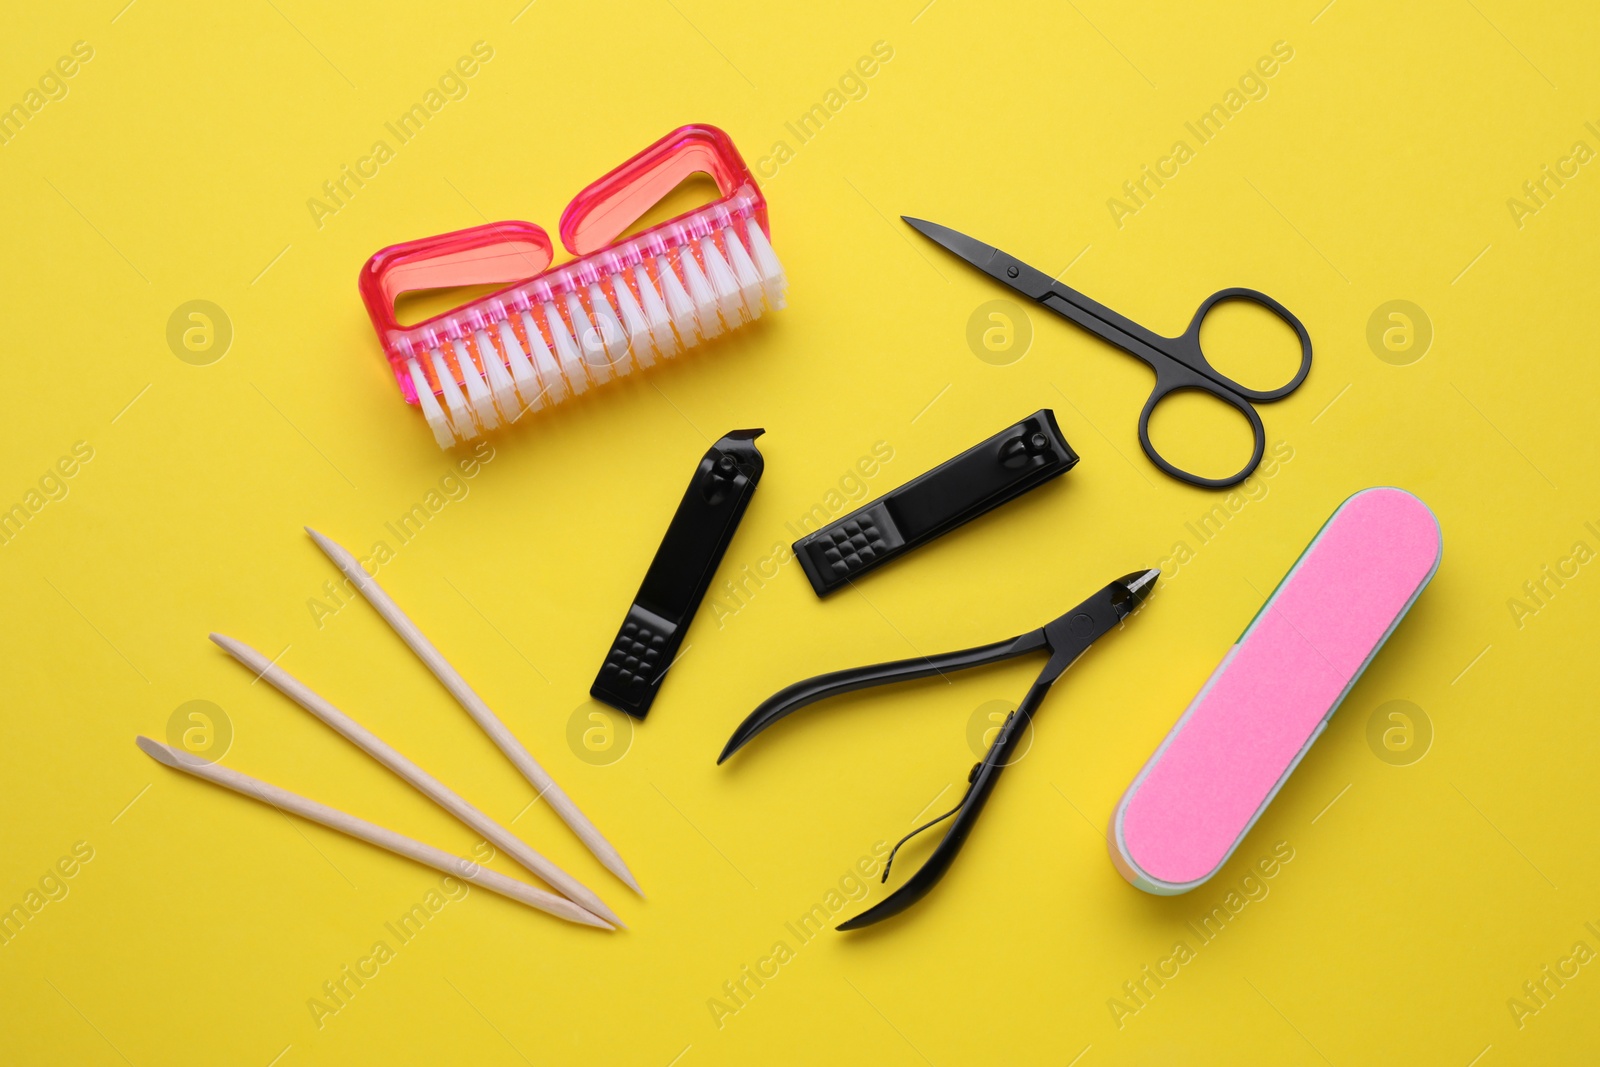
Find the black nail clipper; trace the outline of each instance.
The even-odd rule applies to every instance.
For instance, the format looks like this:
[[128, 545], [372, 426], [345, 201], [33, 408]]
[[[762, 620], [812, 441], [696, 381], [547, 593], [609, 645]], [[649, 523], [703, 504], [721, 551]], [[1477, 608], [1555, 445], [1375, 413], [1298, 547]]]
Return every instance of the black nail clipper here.
[[1065, 440], [1051, 409], [1042, 409], [1001, 432], [793, 544], [794, 551], [818, 596], [823, 596], [873, 568], [888, 562], [1071, 469], [1080, 459]]
[[1005, 720], [984, 757], [969, 773], [967, 790], [955, 808], [913, 830], [898, 842], [885, 865], [883, 880], [887, 880], [895, 852], [913, 836], [953, 815], [954, 820], [929, 858], [900, 888], [866, 911], [840, 924], [838, 930], [860, 929], [900, 913], [927, 894], [951, 866], [1006, 765], [1015, 760], [1029, 724], [1054, 682], [1101, 636], [1120, 625], [1152, 592], [1161, 571], [1153, 569], [1124, 575], [1044, 627], [1016, 637], [966, 650], [838, 671], [797, 682], [773, 695], [746, 718], [729, 740], [717, 762], [722, 763], [762, 731], [797, 709], [825, 698], [881, 684], [918, 679], [1002, 661], [1036, 651], [1049, 652], [1048, 661], [1016, 710]]
[[647, 714], [667, 671], [675, 659], [689, 625], [736, 530], [764, 469], [764, 459], [753, 443], [763, 429], [729, 431], [704, 454], [590, 691], [594, 698], [642, 720]]

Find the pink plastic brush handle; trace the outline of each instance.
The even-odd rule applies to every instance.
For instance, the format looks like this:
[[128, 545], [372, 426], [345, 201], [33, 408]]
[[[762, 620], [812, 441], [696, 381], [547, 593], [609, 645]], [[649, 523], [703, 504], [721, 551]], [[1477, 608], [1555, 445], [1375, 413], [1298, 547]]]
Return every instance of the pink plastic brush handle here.
[[[526, 308], [527, 294], [509, 292], [548, 277], [558, 294], [582, 290], [590, 284], [585, 272], [594, 268], [584, 258], [549, 271], [554, 256], [551, 240], [542, 228], [526, 222], [506, 220], [389, 246], [371, 257], [361, 271], [358, 288], [406, 402], [418, 402], [407, 363], [430, 349], [505, 319], [508, 305]], [[708, 125], [688, 125], [673, 131], [581, 191], [564, 211], [560, 229], [564, 246], [576, 256], [587, 257], [606, 248], [690, 174], [705, 172], [716, 181], [720, 199], [652, 227], [620, 244], [625, 256], [598, 265], [598, 273], [610, 275], [639, 261], [641, 254], [657, 255], [668, 249], [687, 249], [719, 229], [752, 217], [769, 237], [765, 201], [740, 155], [724, 132]], [[508, 289], [482, 296], [412, 326], [401, 326], [394, 312], [394, 300], [405, 292], [502, 283]], [[436, 370], [424, 358], [419, 369], [437, 394]]]
[[[563, 246], [574, 255], [585, 255], [609, 245], [687, 177], [696, 173], [707, 173], [715, 182], [723, 199], [745, 186], [755, 189], [753, 177], [726, 132], [708, 125], [687, 125], [672, 132], [581, 191], [563, 212], [559, 229]], [[764, 211], [760, 222], [765, 230]]]
[[1420, 499], [1400, 489], [1383, 487], [1359, 491], [1338, 508], [1300, 557], [1125, 793], [1107, 830], [1113, 863], [1130, 882], [1148, 892], [1170, 896], [1195, 888], [1221, 869], [1317, 738], [1334, 711], [1436, 571], [1441, 555], [1441, 532], [1433, 514]]
[[402, 330], [394, 311], [394, 301], [405, 292], [485, 284], [508, 283], [535, 276], [545, 270], [553, 260], [553, 246], [546, 231], [533, 224], [514, 220], [487, 224], [390, 246], [370, 257], [359, 278], [360, 293], [379, 337], [386, 341], [392, 332]]

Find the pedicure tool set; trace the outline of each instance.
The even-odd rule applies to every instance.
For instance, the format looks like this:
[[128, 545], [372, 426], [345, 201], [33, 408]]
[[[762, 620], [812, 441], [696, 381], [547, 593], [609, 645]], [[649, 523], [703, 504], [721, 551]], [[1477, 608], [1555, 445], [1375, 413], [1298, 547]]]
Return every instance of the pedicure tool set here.
[[[560, 217], [560, 242], [574, 258], [556, 267], [546, 231], [525, 221], [492, 223], [392, 246], [372, 256], [360, 273], [359, 290], [404, 399], [419, 407], [440, 447], [451, 447], [676, 356], [784, 306], [786, 279], [772, 249], [766, 201], [728, 136], [713, 126], [676, 129], [582, 191]], [[1439, 566], [1439, 523], [1423, 502], [1399, 488], [1377, 487], [1350, 496], [1314, 537], [1128, 788], [1106, 830], [1113, 865], [1132, 885], [1154, 894], [1185, 893], [1217, 874], [1260, 817]], [[1220, 490], [1247, 479], [1265, 453], [1265, 428], [1254, 405], [1282, 400], [1304, 383], [1313, 361], [1309, 332], [1282, 304], [1255, 289], [1225, 288], [1202, 301], [1185, 332], [1173, 338], [1156, 334], [1004, 252], [939, 224], [904, 217], [917, 232], [988, 276], [1148, 365], [1156, 380], [1136, 423], [1140, 446], [1157, 468], [1187, 486]], [[1127, 623], [1156, 588], [1161, 571], [1142, 568], [1118, 578], [1041, 628], [975, 648], [840, 670], [792, 683], [757, 706], [727, 739], [719, 765], [793, 711], [837, 695], [1043, 653], [1042, 670], [971, 772], [956, 806], [904, 835], [883, 869], [912, 837], [948, 819], [950, 825], [921, 866], [892, 893], [838, 927], [856, 930], [899, 914], [928, 894], [950, 868], [1051, 688], [1101, 637]], [[618, 631], [601, 656], [590, 697], [642, 720], [659, 697], [667, 671], [688, 648], [687, 633], [766, 469], [755, 429], [731, 430], [702, 454]], [[793, 555], [820, 598], [1072, 470], [1080, 460], [1047, 407], [793, 542]], [[295, 794], [142, 737], [139, 747], [165, 765], [318, 822], [576, 923], [614, 930], [623, 923], [597, 894], [268, 658], [236, 639], [211, 635], [229, 654], [551, 887], [550, 893]], [[309, 535], [604, 867], [636, 892], [639, 885], [618, 853], [469, 684], [347, 550], [308, 527]], [[1151, 415], [1170, 395], [1201, 392], [1242, 415], [1251, 428], [1252, 456], [1224, 478], [1196, 474], [1164, 458], [1150, 438]], [[1298, 370], [1279, 388], [1256, 391], [1215, 369], [1202, 348], [1201, 328], [1215, 307], [1231, 300], [1257, 305], [1286, 324], [1299, 344]], [[394, 301], [407, 292], [483, 285], [503, 287], [410, 327], [398, 323]], [[625, 237], [625, 233], [687, 178], [699, 172], [715, 180], [716, 200]], [[1033, 504], [1002, 510], [1019, 518], [1050, 506], [1044, 494]]]

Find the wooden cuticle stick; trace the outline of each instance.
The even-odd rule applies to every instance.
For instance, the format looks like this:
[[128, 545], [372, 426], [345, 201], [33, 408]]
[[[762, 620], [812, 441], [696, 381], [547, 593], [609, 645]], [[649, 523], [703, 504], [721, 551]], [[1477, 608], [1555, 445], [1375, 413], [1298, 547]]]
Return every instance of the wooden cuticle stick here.
[[641, 888], [616, 849], [611, 845], [473, 689], [381, 587], [365, 571], [357, 559], [344, 548], [308, 526], [306, 532], [430, 670], [520, 772], [606, 868], [642, 897]]
[[597, 895], [440, 781], [255, 649], [223, 634], [211, 633], [210, 639], [244, 666], [376, 760], [563, 895], [616, 926], [625, 925]]
[[167, 766], [302, 817], [545, 912], [576, 923], [610, 930], [611, 924], [564, 897], [517, 881], [466, 859], [220, 765], [204, 762], [186, 753], [143, 736], [137, 736], [136, 743], [148, 755]]

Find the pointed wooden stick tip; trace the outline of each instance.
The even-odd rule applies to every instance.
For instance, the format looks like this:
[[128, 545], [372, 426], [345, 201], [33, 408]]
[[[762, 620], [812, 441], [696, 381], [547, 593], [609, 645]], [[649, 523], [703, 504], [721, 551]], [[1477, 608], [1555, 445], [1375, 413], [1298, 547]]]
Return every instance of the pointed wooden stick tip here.
[[152, 758], [170, 767], [178, 768], [170, 750], [164, 745], [142, 735], [136, 735], [136, 743], [140, 749]]
[[223, 634], [213, 632], [208, 635], [212, 642], [236, 659], [252, 669], [260, 670], [271, 662], [263, 654], [242, 642]]
[[602, 863], [628, 887], [641, 898], [646, 898], [646, 895], [633, 875], [631, 871], [622, 860], [619, 854], [613, 854], [614, 863], [602, 859]]
[[341, 557], [350, 555], [347, 550], [327, 536], [308, 526], [304, 526], [305, 531], [325, 553], [339, 561]]

